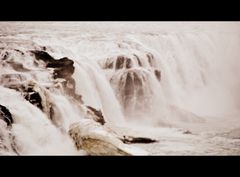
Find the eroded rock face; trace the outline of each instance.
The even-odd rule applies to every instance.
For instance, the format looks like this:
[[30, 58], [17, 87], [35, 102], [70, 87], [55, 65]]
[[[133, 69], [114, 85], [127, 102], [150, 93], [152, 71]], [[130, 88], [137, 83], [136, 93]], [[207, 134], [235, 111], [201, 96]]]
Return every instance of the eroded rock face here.
[[10, 112], [5, 106], [1, 105], [0, 106], [0, 119], [1, 119], [7, 123], [7, 126], [11, 126], [13, 122], [13, 120], [12, 116]]
[[124, 64], [125, 66], [125, 68], [131, 68], [132, 66], [131, 59], [125, 56], [118, 56], [116, 60], [116, 67], [115, 65], [116, 70], [124, 68]]
[[153, 101], [153, 90], [151, 86], [158, 83], [156, 81], [160, 82], [162, 78], [162, 74], [160, 69], [158, 68], [157, 61], [155, 57], [152, 53], [146, 51], [137, 52], [132, 54], [124, 54], [111, 57], [99, 62], [103, 69], [111, 70], [111, 72], [107, 71], [107, 76], [123, 109], [125, 114], [125, 115], [129, 115], [130, 111], [132, 113], [140, 110], [144, 112], [149, 110], [149, 105], [151, 105]]
[[37, 60], [43, 60], [46, 64], [54, 62], [55, 59], [50, 55], [46, 52], [44, 51], [32, 51], [33, 55], [34, 53]]
[[37, 60], [45, 61], [44, 62], [46, 67], [49, 68], [54, 68], [53, 77], [55, 79], [61, 78], [59, 79], [66, 79], [62, 83], [66, 93], [70, 96], [77, 100], [81, 103], [83, 103], [82, 96], [77, 94], [76, 95], [75, 88], [76, 90], [75, 81], [72, 76], [74, 72], [75, 68], [74, 67], [74, 61], [66, 57], [64, 57], [60, 59], [55, 59], [45, 51], [31, 51], [35, 56]]
[[34, 53], [37, 60], [41, 60], [45, 62], [46, 66], [46, 67], [50, 68], [54, 68], [54, 72], [53, 75], [54, 79], [58, 78], [62, 78], [66, 79], [66, 80], [70, 78], [74, 72], [74, 65], [73, 67], [74, 62], [70, 59], [66, 57], [62, 58], [57, 60], [55, 59], [50, 55], [47, 52], [43, 51], [32, 51], [33, 55]]

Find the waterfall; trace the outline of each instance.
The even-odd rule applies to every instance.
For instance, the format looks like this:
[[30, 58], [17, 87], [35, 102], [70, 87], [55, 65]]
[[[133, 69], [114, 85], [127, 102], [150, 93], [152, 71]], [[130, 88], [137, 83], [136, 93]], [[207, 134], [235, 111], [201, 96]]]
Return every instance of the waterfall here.
[[228, 118], [233, 117], [239, 119], [240, 98], [239, 94], [240, 84], [238, 77], [240, 69], [239, 60], [240, 56], [239, 49], [240, 43], [239, 22], [235, 25], [227, 24], [203, 24], [202, 28], [193, 24], [185, 25], [157, 24], [138, 24], [134, 27], [129, 24], [108, 24], [112, 30], [108, 30], [101, 24], [88, 24], [84, 27], [84, 23], [75, 24], [61, 23], [14, 23], [0, 22], [0, 105], [10, 111], [13, 121], [11, 125], [7, 125], [7, 118], [3, 111], [0, 115], [0, 154], [84, 154], [86, 153], [75, 148], [74, 142], [68, 134], [69, 128], [75, 123], [85, 119], [92, 119], [98, 122], [105, 123], [109, 126], [125, 126], [132, 123], [147, 125], [154, 127], [166, 127], [179, 126], [190, 123], [197, 126], [201, 124], [206, 125], [210, 119], [215, 121], [224, 120], [228, 128]]

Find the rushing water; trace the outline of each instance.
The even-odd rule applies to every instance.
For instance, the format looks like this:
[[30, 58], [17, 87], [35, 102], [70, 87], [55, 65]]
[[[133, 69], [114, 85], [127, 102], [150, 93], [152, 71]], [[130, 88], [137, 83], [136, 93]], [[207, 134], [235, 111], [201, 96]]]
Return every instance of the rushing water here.
[[[103, 115], [110, 127], [124, 127], [122, 131], [138, 131], [138, 134], [153, 136], [159, 139], [161, 143], [141, 146], [154, 154], [240, 154], [239, 134], [240, 122], [239, 112], [240, 108], [239, 82], [240, 70], [240, 23], [234, 23], [149, 23], [121, 23], [39, 22], [0, 22], [0, 77], [0, 104], [8, 108], [14, 120], [10, 131], [0, 118], [0, 154], [48, 154], [85, 154], [75, 149], [73, 142], [67, 134], [68, 129], [71, 124], [87, 116], [84, 113], [85, 108], [73, 97], [66, 94], [61, 87], [62, 79], [53, 79], [51, 75], [53, 71], [45, 68], [41, 62], [37, 64], [31, 50], [44, 50], [55, 58], [69, 57], [74, 63], [74, 72], [72, 76], [74, 82], [75, 94], [80, 95], [85, 106], [90, 106], [102, 111]], [[35, 83], [36, 89], [40, 94], [42, 99], [43, 109], [41, 110], [23, 98], [23, 95], [14, 89], [8, 84], [25, 84], [29, 82]], [[182, 133], [187, 129], [194, 133], [190, 135]], [[54, 113], [48, 110], [50, 103], [54, 109]], [[171, 149], [177, 145], [180, 149]]]

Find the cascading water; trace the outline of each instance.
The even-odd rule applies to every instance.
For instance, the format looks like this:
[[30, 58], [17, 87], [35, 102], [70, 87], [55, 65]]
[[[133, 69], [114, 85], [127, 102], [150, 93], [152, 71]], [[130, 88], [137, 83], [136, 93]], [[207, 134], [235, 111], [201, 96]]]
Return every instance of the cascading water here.
[[[77, 122], [91, 119], [102, 124], [113, 131], [131, 131], [144, 128], [146, 130], [136, 133], [152, 135], [149, 131], [156, 131], [155, 137], [160, 132], [161, 136], [170, 135], [179, 138], [184, 138], [181, 131], [167, 128], [185, 128], [202, 132], [209, 130], [228, 131], [239, 128], [239, 118], [240, 98], [238, 92], [240, 88], [240, 83], [237, 78], [240, 73], [239, 53], [240, 39], [239, 24], [203, 23], [199, 25], [192, 23], [181, 24], [177, 23], [109, 23], [105, 25], [101, 23], [40, 23], [8, 23], [0, 22], [0, 104], [2, 108], [0, 116], [0, 154], [83, 154], [87, 152], [76, 150], [79, 146], [74, 134], [68, 135], [69, 128], [82, 126], [73, 126]], [[161, 144], [157, 144], [161, 150], [157, 154], [174, 152], [163, 150]], [[239, 144], [232, 144], [235, 153], [239, 153]], [[200, 135], [191, 139], [191, 143], [197, 141]], [[198, 149], [191, 149], [193, 153], [201, 151]], [[238, 131], [234, 130], [234, 138]], [[7, 117], [11, 113], [11, 119]], [[106, 27], [111, 28], [109, 32]], [[183, 154], [185, 152], [175, 152]], [[7, 122], [12, 119], [11, 123]]]

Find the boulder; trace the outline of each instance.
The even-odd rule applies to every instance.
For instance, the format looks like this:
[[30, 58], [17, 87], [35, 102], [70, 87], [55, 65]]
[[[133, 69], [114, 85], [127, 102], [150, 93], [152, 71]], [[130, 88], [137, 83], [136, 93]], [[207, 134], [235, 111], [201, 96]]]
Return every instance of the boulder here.
[[110, 131], [106, 128], [98, 123], [97, 123], [90, 119], [81, 119], [80, 122], [72, 124], [70, 127], [69, 131], [69, 135], [71, 136], [75, 143], [77, 150], [81, 149], [85, 151], [90, 155], [147, 155], [149, 154], [145, 151], [136, 147], [125, 144], [119, 139], [117, 135]]

